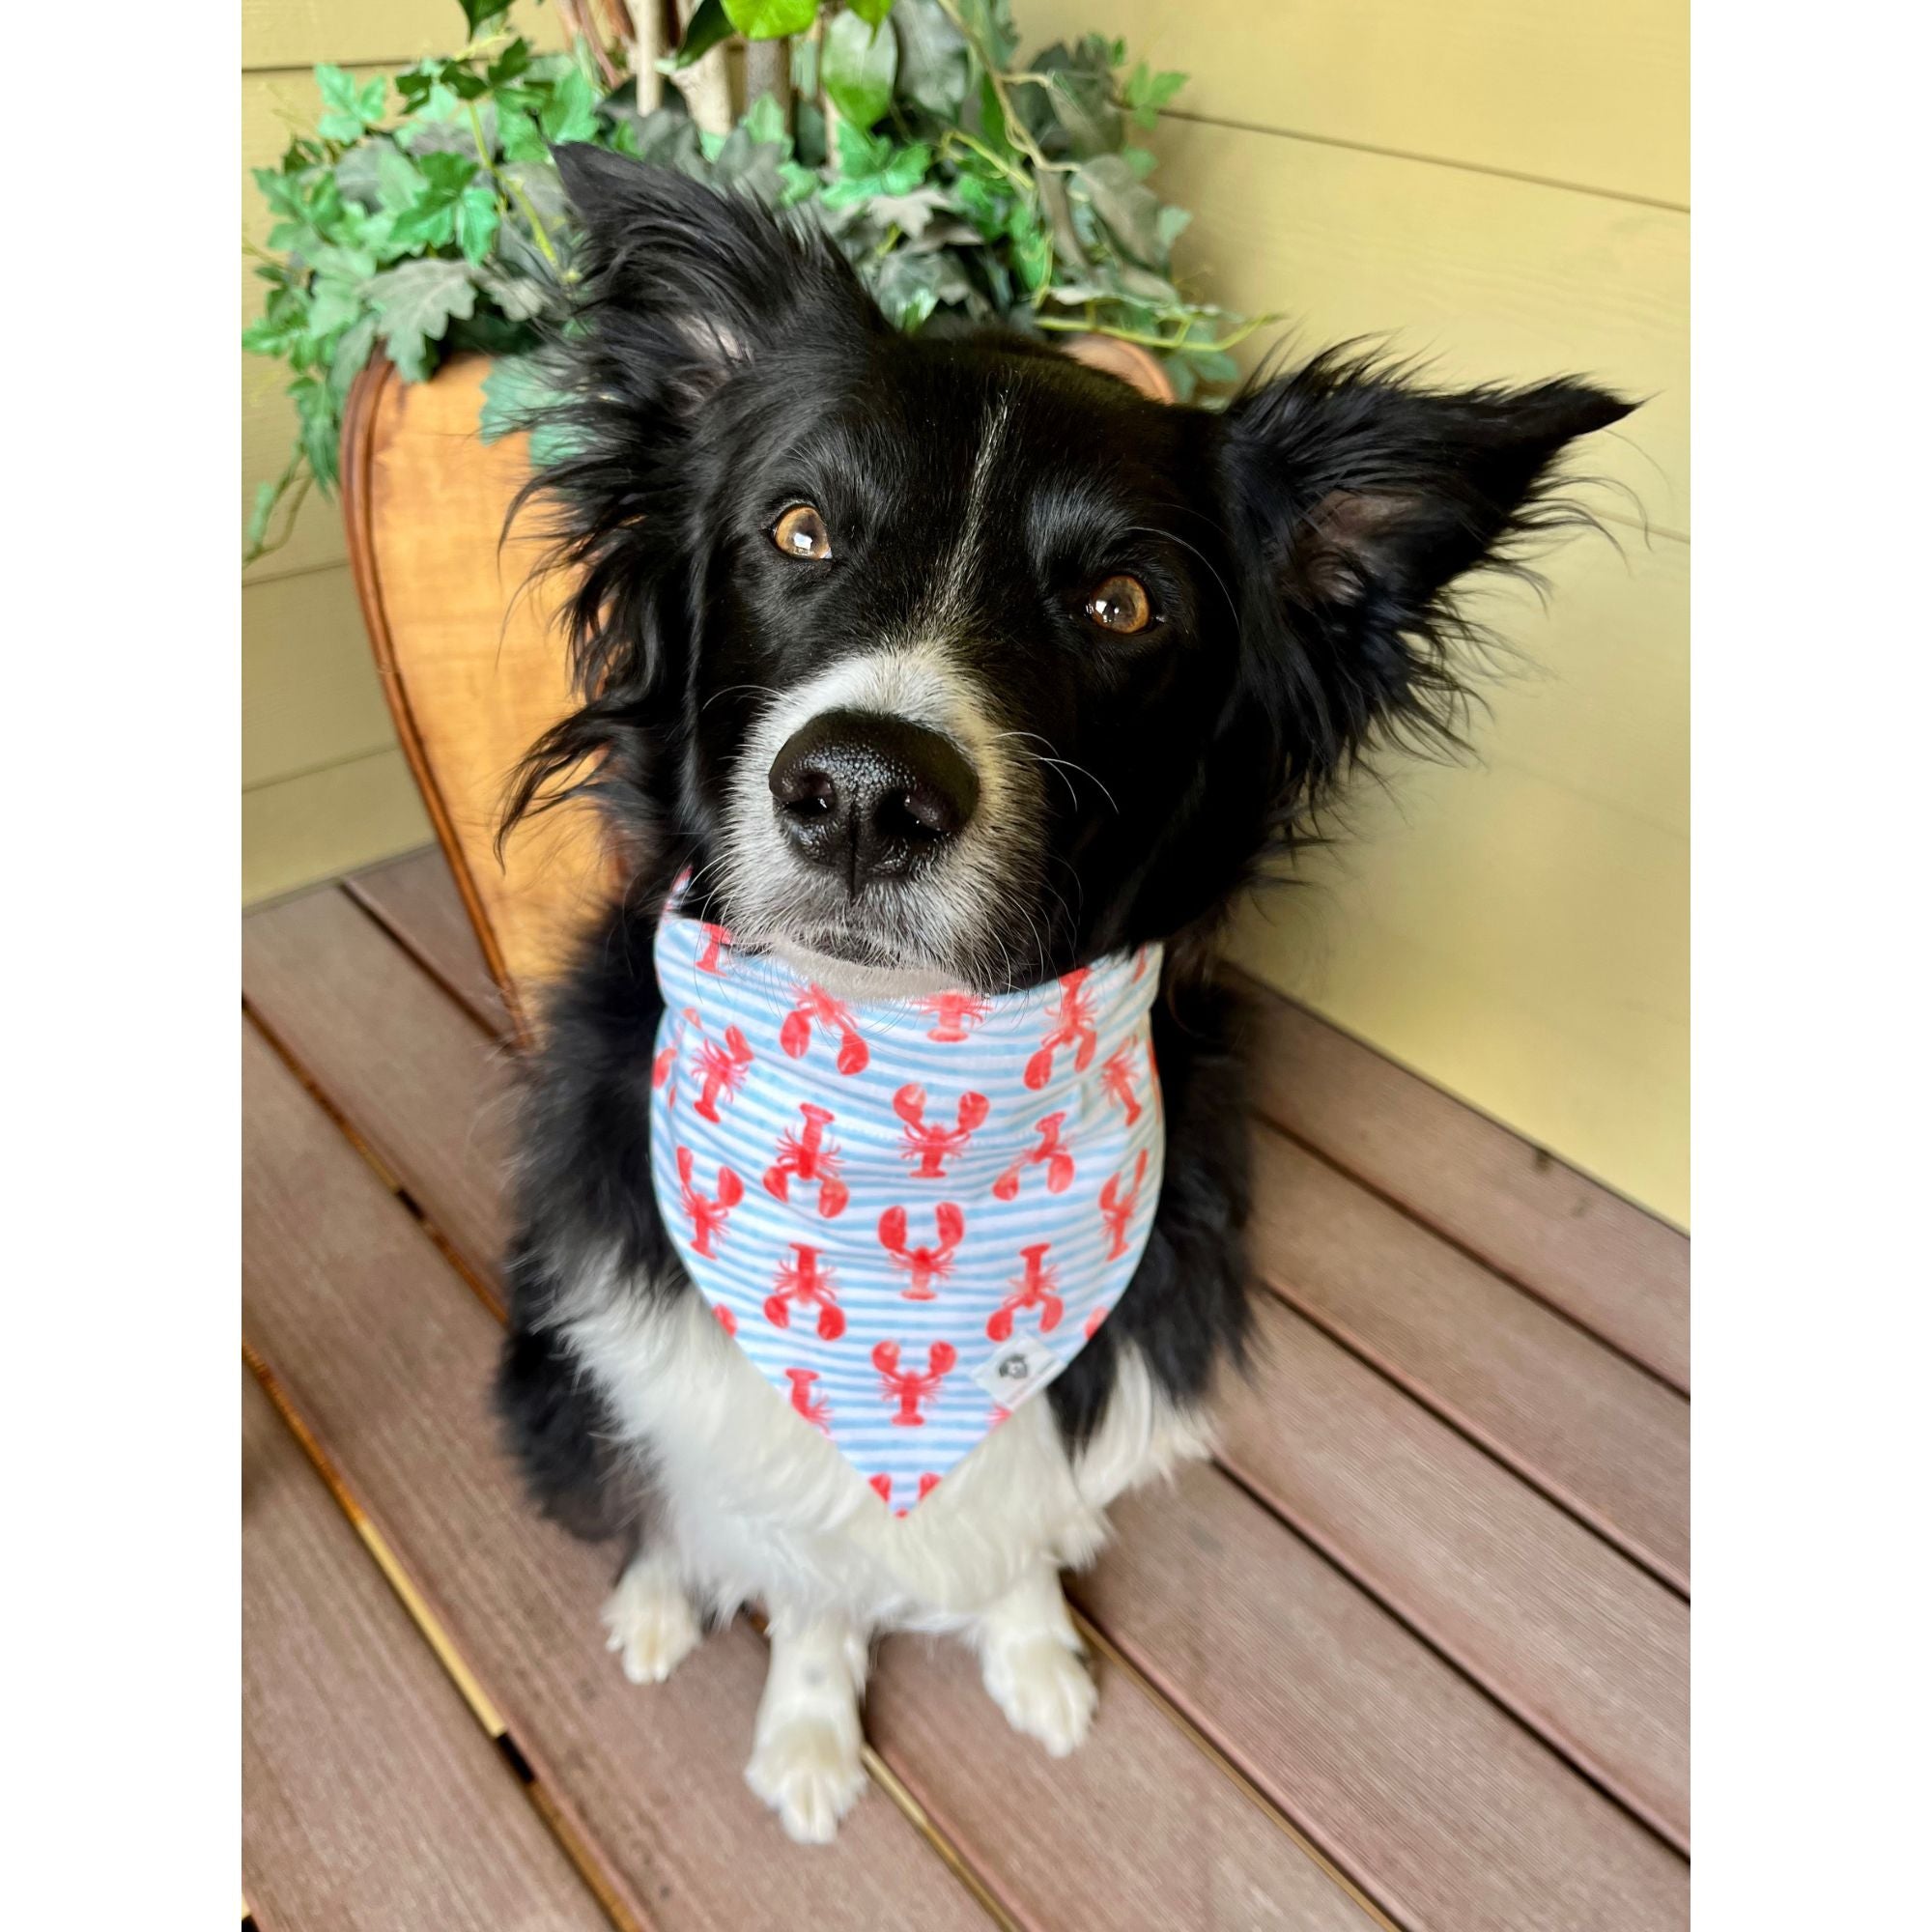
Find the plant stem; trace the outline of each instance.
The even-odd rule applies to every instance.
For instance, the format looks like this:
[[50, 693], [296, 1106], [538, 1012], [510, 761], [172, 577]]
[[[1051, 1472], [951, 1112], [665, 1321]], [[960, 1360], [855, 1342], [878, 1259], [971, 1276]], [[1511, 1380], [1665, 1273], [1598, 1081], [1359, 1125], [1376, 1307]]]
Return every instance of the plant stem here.
[[520, 187], [499, 172], [491, 160], [476, 103], [472, 100], [466, 104], [473, 138], [480, 163], [505, 197], [515, 199], [531, 226], [533, 237], [541, 252], [554, 270], [558, 268], [558, 258], [535, 210]]
[[1008, 86], [1008, 77], [996, 69], [984, 46], [964, 20], [954, 0], [938, 0], [942, 10], [978, 58], [1006, 119], [1009, 138], [1027, 156], [1037, 170], [1070, 172], [1074, 164], [1050, 162], [1035, 141], [1014, 108]]
[[288, 502], [280, 534], [271, 541], [266, 540], [257, 543], [244, 553], [242, 565], [244, 569], [255, 561], [283, 548], [291, 539], [297, 515], [313, 480], [313, 473], [298, 456], [278, 482], [270, 508]]
[[1091, 312], [1085, 320], [1061, 319], [1040, 315], [1036, 319], [1041, 328], [1065, 332], [1104, 334], [1124, 341], [1171, 353], [1179, 351], [1206, 355], [1225, 352], [1240, 343], [1262, 327], [1280, 319], [1278, 314], [1264, 314], [1250, 319], [1222, 338], [1207, 342], [1187, 340], [1184, 323], [1179, 333], [1172, 337], [1110, 326], [1094, 319]]

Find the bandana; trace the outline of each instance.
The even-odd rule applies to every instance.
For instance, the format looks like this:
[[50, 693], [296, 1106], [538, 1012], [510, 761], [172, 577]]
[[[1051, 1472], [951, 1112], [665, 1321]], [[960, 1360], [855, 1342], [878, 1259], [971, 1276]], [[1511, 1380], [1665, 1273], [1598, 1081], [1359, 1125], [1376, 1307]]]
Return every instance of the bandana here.
[[1043, 986], [988, 998], [954, 990], [914, 1000], [842, 1003], [768, 957], [736, 952], [724, 928], [668, 912], [658, 926], [654, 958], [666, 1006], [653, 1065], [651, 1156], [656, 1200], [691, 1277], [722, 1324], [780, 1397], [829, 1436], [889, 1508], [906, 1514], [1009, 1412], [1052, 1382], [1093, 1336], [1134, 1273], [1149, 1237], [1162, 1178], [1165, 1133], [1149, 1020], [1159, 979], [1159, 946], [1109, 955]]

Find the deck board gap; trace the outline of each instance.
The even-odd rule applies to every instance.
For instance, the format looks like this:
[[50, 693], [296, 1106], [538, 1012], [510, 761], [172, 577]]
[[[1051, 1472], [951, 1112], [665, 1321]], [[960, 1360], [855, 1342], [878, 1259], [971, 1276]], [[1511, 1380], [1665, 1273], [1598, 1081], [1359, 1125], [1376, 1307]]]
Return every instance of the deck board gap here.
[[1657, 1385], [1689, 1402], [1690, 1392], [1586, 1322], [1527, 1281], [1473, 1248], [1438, 1223], [1426, 1210], [1400, 1198], [1320, 1145], [1256, 1107], [1250, 1113], [1255, 1128], [1276, 1135], [1392, 1210], [1464, 1259], [1520, 1293]]
[[1642, 1806], [1609, 1783], [1588, 1758], [1549, 1732], [1492, 1687], [1475, 1669], [1445, 1645], [1398, 1600], [1390, 1596], [1316, 1531], [1283, 1509], [1236, 1464], [1218, 1453], [1213, 1463], [1252, 1503], [1286, 1532], [1293, 1535], [1396, 1622], [1415, 1640], [1503, 1715], [1545, 1746], [1580, 1780], [1623, 1811], [1681, 1858], [1688, 1858], [1687, 1848]]
[[492, 1043], [514, 1049], [514, 1032], [493, 1023], [474, 1005], [469, 995], [447, 979], [427, 951], [405, 928], [385, 916], [378, 904], [366, 895], [361, 873], [346, 875], [338, 883], [345, 896], [391, 941], [395, 944]]
[[590, 1845], [557, 1807], [462, 1656], [358, 1500], [281, 1380], [259, 1351], [244, 1340], [243, 1362], [333, 1501], [368, 1550], [381, 1575], [540, 1819], [617, 1932], [649, 1932], [648, 1923], [630, 1909]]

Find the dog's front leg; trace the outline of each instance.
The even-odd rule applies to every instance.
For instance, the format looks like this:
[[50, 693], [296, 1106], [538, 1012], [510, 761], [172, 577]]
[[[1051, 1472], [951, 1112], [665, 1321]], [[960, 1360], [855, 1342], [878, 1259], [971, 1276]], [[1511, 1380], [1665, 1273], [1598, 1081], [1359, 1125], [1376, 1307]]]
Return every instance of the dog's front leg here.
[[786, 1834], [802, 1843], [828, 1843], [865, 1784], [859, 1707], [867, 1673], [867, 1635], [852, 1619], [839, 1613], [796, 1619], [774, 1609], [769, 1626], [770, 1662], [756, 1719], [754, 1749], [745, 1776], [753, 1791], [777, 1812]]
[[1014, 1728], [1040, 1741], [1054, 1757], [1069, 1754], [1086, 1737], [1097, 1700], [1095, 1685], [1084, 1662], [1081, 1642], [1071, 1623], [1056, 1570], [1040, 1562], [976, 1621], [969, 1635], [981, 1660], [984, 1687]]

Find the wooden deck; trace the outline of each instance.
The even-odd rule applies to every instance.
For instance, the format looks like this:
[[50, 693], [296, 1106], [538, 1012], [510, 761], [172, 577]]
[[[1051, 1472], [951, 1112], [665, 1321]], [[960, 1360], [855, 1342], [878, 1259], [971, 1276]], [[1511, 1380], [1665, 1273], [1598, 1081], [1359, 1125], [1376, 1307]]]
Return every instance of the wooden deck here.
[[828, 1851], [792, 1847], [742, 1784], [763, 1649], [748, 1623], [711, 1640], [663, 1688], [632, 1688], [605, 1653], [597, 1616], [611, 1564], [529, 1514], [497, 1447], [485, 1399], [498, 1332], [499, 1169], [512, 1076], [498, 1004], [439, 856], [422, 853], [254, 914], [244, 922], [244, 1898], [261, 1928], [821, 1927], [1255, 1928], [1651, 1932], [1688, 1922], [1688, 1247], [1683, 1237], [1301, 1011], [1270, 997], [1259, 1150], [1264, 1362], [1251, 1385], [1227, 1391], [1221, 1459], [1120, 1507], [1115, 1547], [1070, 1588], [1099, 1667], [1101, 1711], [1090, 1743], [1058, 1764], [1007, 1730], [958, 1646], [885, 1642], [866, 1710], [871, 1791]]

